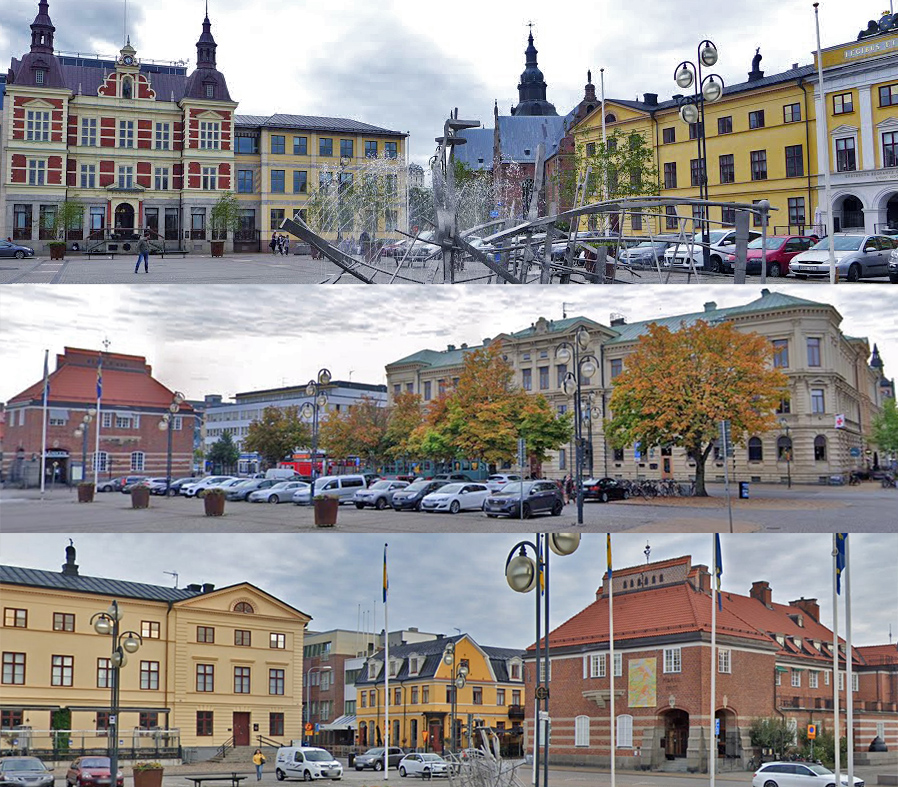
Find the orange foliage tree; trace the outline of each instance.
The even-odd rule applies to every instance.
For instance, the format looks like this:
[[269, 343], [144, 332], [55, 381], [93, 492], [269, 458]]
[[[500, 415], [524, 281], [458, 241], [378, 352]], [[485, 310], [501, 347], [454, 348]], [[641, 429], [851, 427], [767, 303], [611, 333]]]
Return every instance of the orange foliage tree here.
[[320, 442], [331, 456], [343, 458], [353, 456], [364, 458], [370, 467], [375, 467], [385, 459], [388, 444], [387, 439], [388, 411], [375, 400], [366, 396], [346, 410], [339, 412], [330, 412], [320, 427]]
[[787, 392], [787, 379], [779, 369], [772, 368], [772, 346], [764, 336], [739, 331], [730, 323], [712, 325], [700, 320], [675, 331], [653, 323], [627, 359], [625, 371], [615, 378], [609, 405], [612, 417], [606, 421], [606, 433], [612, 445], [617, 448], [638, 443], [645, 449], [654, 446], [681, 446], [696, 465], [696, 495], [705, 496], [705, 464], [719, 434], [719, 421], [730, 420], [733, 441], [743, 445], [747, 435], [767, 431], [776, 425], [775, 408]]

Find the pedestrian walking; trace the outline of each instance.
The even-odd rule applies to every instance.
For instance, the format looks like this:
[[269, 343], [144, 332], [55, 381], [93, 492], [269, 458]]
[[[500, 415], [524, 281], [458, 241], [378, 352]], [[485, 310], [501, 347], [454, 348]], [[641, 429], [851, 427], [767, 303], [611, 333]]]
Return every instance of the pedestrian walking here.
[[272, 254], [276, 253], [277, 239], [278, 237], [277, 232], [273, 233], [269, 244]]
[[261, 750], [257, 748], [254, 753], [253, 758], [253, 762], [256, 768], [257, 781], [262, 780], [263, 768], [266, 759]]
[[574, 493], [574, 483], [573, 476], [569, 475], [566, 481], [566, 491], [567, 497], [569, 501], [573, 499]]
[[370, 262], [370, 237], [367, 232], [363, 230], [359, 237], [360, 252], [365, 262]]
[[149, 250], [148, 233], [146, 233], [138, 240], [138, 255], [134, 273], [138, 274], [141, 261], [142, 259], [144, 263], [145, 273], [148, 273], [148, 254]]
[[288, 235], [283, 235], [283, 253], [285, 256], [289, 256], [289, 246], [290, 240]]

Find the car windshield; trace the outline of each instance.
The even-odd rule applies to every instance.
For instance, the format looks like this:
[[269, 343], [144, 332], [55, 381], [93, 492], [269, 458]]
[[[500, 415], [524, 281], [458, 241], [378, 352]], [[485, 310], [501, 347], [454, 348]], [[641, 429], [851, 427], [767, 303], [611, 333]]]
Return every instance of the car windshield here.
[[[716, 230], [709, 232], [709, 242], [712, 244], [717, 244], [727, 236], [730, 232], [730, 230]], [[699, 232], [694, 235], [694, 242], [702, 242], [702, 233]]]
[[804, 764], [812, 771], [817, 775], [824, 776], [832, 775], [833, 772], [826, 768], [820, 765], [814, 764], [808, 764]]
[[383, 748], [375, 748], [373, 749], [369, 749], [365, 754], [370, 756], [374, 756], [383, 755]]
[[667, 243], [662, 241], [642, 241], [633, 248], [638, 249], [653, 249], [655, 248], [662, 249], [666, 247]]
[[2, 762], [2, 770], [7, 771], [42, 771], [46, 770], [41, 761], [37, 759], [13, 759]]
[[89, 757], [81, 760], [81, 768], [110, 768], [110, 762], [109, 758], [101, 757]]
[[748, 244], [747, 248], [752, 249], [760, 249], [765, 247], [769, 250], [777, 250], [784, 242], [785, 238], [775, 237], [768, 237], [765, 243], [763, 238], [758, 238], [752, 241]]
[[[865, 236], [839, 236], [833, 235], [834, 250], [839, 251], [852, 251], [860, 249]], [[824, 238], [815, 244], [812, 248], [814, 250], [828, 250], [829, 246], [829, 238]]]
[[441, 494], [455, 494], [459, 492], [464, 488], [464, 484], [460, 483], [452, 483], [444, 486], [437, 491]]
[[393, 482], [388, 480], [379, 480], [372, 484], [369, 488], [372, 490], [388, 490]]
[[428, 753], [424, 753], [420, 755], [422, 761], [439, 761], [443, 758], [436, 754]]
[[419, 479], [412, 482], [409, 486], [405, 488], [405, 491], [410, 492], [416, 492], [429, 486], [433, 482], [422, 479]]
[[317, 751], [309, 751], [305, 753], [305, 757], [306, 761], [323, 762], [333, 761], [333, 757], [329, 752], [322, 750]]
[[[502, 496], [507, 496], [520, 495], [522, 492], [522, 482], [509, 482], [502, 488], [501, 493]], [[525, 494], [529, 491], [530, 484], [524, 483], [523, 485]]]

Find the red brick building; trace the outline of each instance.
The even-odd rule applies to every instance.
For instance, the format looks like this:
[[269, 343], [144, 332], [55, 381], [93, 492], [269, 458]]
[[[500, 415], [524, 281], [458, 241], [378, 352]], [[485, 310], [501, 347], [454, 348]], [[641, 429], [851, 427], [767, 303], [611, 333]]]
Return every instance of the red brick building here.
[[[102, 395], [100, 413], [99, 471], [101, 480], [117, 475], [136, 474], [162, 477], [166, 475], [168, 444], [168, 433], [159, 427], [174, 398], [174, 392], [154, 378], [145, 357], [102, 352]], [[68, 483], [82, 478], [82, 459], [87, 469], [86, 476], [91, 480], [96, 437], [97, 415], [93, 416], [84, 436], [76, 437], [75, 432], [97, 403], [97, 366], [101, 353], [93, 350], [67, 348], [56, 359], [56, 370], [49, 375], [50, 390], [47, 427], [48, 469], [55, 464], [57, 481]], [[43, 406], [43, 380], [39, 380], [7, 402], [4, 442], [4, 470], [6, 477], [35, 485], [39, 483]], [[193, 458], [193, 409], [184, 401], [171, 421], [172, 453], [172, 474], [175, 478], [190, 474]]]
[[[706, 565], [693, 565], [689, 556], [613, 571], [615, 663], [609, 664], [608, 611], [609, 577], [605, 576], [592, 604], [551, 632], [550, 711], [552, 722], [550, 759], [554, 763], [609, 764], [609, 711], [611, 669], [615, 675], [616, 757], [620, 767], [674, 768], [678, 759], [682, 769], [707, 771], [710, 694], [711, 576]], [[774, 603], [768, 582], [755, 582], [747, 596], [724, 592], [717, 618], [717, 667], [715, 716], [720, 722], [718, 757], [745, 762], [753, 756], [749, 728], [756, 717], [785, 717], [797, 730], [812, 721], [832, 729], [833, 677], [832, 631], [820, 622], [817, 600], [801, 598], [786, 604]], [[891, 752], [898, 748], [898, 647], [891, 645], [853, 649], [853, 690], [856, 763], [862, 758], [874, 736], [882, 736]], [[528, 693], [534, 690], [534, 649], [530, 647], [525, 675]], [[840, 701], [844, 734], [846, 696], [843, 689]], [[844, 657], [838, 680], [844, 689]]]

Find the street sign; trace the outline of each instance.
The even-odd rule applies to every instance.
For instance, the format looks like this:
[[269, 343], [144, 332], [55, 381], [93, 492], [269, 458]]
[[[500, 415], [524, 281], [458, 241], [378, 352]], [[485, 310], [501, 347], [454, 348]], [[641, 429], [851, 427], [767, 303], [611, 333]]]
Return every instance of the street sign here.
[[314, 726], [314, 731], [316, 734], [320, 732], [320, 727], [319, 723], [315, 723]]
[[720, 733], [720, 719], [715, 719], [715, 736], [719, 737]]
[[641, 443], [637, 441], [634, 445], [634, 458], [637, 462], [640, 461], [642, 455], [641, 452]]
[[523, 469], [526, 459], [526, 442], [524, 438], [518, 438], [518, 465]]
[[734, 456], [734, 448], [732, 443], [731, 426], [731, 422], [728, 420], [724, 420], [720, 422], [720, 441], [723, 452], [726, 457], [730, 457]]
[[855, 457], [860, 457], [861, 455], [861, 449], [858, 447], [851, 447], [850, 450], [850, 456]]
[[498, 218], [500, 213], [496, 210], [492, 210], [490, 213], [490, 218]]
[[834, 425], [836, 429], [840, 429], [845, 428], [845, 423], [846, 419], [844, 413], [835, 415]]
[[816, 737], [816, 724], [809, 724], [807, 727], [807, 736], [808, 740], [814, 740]]
[[536, 700], [543, 700], [547, 699], [549, 695], [549, 691], [547, 687], [541, 685], [537, 687], [536, 692]]
[[307, 722], [305, 726], [305, 732], [310, 734], [313, 730], [313, 725], [309, 722]]

